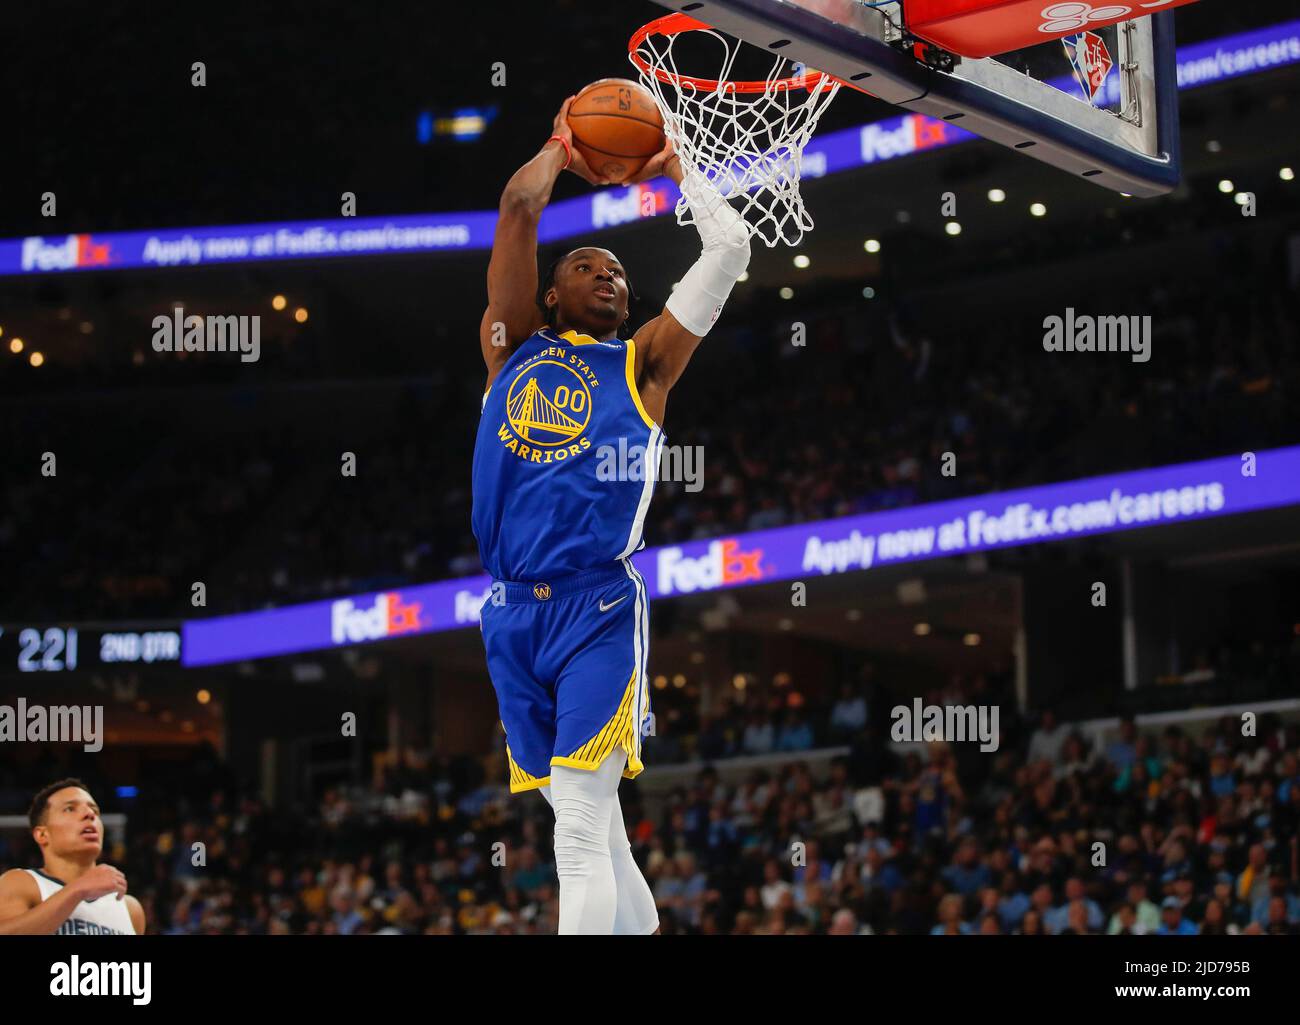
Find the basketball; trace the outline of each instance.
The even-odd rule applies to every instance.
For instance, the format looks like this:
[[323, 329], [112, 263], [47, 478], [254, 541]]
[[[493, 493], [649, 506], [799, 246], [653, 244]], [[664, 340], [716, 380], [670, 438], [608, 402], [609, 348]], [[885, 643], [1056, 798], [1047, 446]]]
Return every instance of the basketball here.
[[575, 146], [598, 176], [622, 183], [640, 171], [649, 158], [661, 150], [665, 143], [662, 116], [649, 90], [635, 81], [617, 78], [605, 78], [592, 83], [581, 90], [570, 107], [568, 118]]

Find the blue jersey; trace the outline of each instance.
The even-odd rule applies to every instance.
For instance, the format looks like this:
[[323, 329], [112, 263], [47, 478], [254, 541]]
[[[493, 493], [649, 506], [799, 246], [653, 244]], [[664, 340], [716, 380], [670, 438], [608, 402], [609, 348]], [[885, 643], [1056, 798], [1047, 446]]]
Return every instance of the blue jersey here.
[[627, 557], [641, 546], [643, 525], [653, 490], [664, 434], [644, 409], [634, 382], [635, 346], [631, 340], [600, 341], [572, 330], [560, 334], [544, 327], [523, 342], [511, 356], [485, 396], [474, 452], [472, 524], [483, 566], [495, 579], [513, 581], [547, 580], [599, 567]]

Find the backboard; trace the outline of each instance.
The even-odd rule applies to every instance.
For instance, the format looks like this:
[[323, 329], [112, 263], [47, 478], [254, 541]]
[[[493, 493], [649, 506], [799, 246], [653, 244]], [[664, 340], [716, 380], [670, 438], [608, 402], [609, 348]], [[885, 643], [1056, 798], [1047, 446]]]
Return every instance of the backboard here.
[[[1102, 28], [1092, 28], [1081, 18], [1081, 34], [1066, 45], [1059, 39], [997, 57], [959, 58], [919, 39], [907, 27], [904, 8], [910, 0], [657, 0], [664, 8], [685, 13], [751, 45], [806, 64], [886, 102], [941, 120], [1117, 192], [1144, 197], [1162, 195], [1178, 185], [1180, 170], [1177, 85], [1172, 13], [1154, 14]], [[1088, 8], [1077, 3], [1057, 7]]]

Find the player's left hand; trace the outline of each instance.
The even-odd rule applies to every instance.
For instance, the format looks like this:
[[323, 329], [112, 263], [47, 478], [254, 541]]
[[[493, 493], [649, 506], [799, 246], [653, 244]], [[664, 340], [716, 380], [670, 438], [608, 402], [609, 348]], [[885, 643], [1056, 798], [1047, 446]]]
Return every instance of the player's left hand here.
[[675, 151], [671, 140], [666, 139], [663, 149], [649, 159], [638, 174], [628, 179], [624, 184], [628, 185], [640, 183], [654, 177], [662, 175], [668, 176], [675, 182], [680, 184], [682, 179], [681, 160]]

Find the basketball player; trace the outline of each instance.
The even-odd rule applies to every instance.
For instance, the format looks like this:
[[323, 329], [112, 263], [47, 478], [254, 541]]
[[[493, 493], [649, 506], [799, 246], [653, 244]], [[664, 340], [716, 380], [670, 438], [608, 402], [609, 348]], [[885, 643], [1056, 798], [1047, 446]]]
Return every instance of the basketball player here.
[[[654, 899], [632, 857], [617, 793], [619, 781], [642, 772], [641, 739], [649, 724], [647, 595], [644, 581], [627, 559], [638, 548], [657, 470], [667, 397], [749, 261], [749, 234], [741, 218], [698, 176], [683, 178], [680, 161], [669, 144], [646, 164], [634, 182], [667, 173], [691, 202], [704, 251], [678, 285], [661, 314], [624, 339], [630, 289], [626, 268], [610, 250], [592, 247], [577, 248], [557, 261], [538, 290], [537, 230], [557, 177], [566, 167], [593, 184], [602, 184], [576, 150], [567, 122], [571, 96], [554, 121], [554, 134], [505, 186], [488, 271], [488, 306], [480, 328], [488, 379], [473, 462], [473, 529], [494, 588], [481, 613], [482, 634], [505, 735], [512, 793], [540, 788], [554, 808], [560, 934], [639, 934], [658, 930]], [[642, 452], [617, 480], [598, 473], [602, 452]]]
[[145, 915], [139, 900], [127, 894], [126, 877], [112, 866], [97, 863], [103, 847], [103, 826], [98, 806], [79, 779], [64, 779], [46, 787], [36, 795], [29, 813], [29, 822], [43, 858], [43, 869], [13, 869], [0, 876], [0, 935], [34, 934], [117, 935], [142, 935], [145, 931]]

